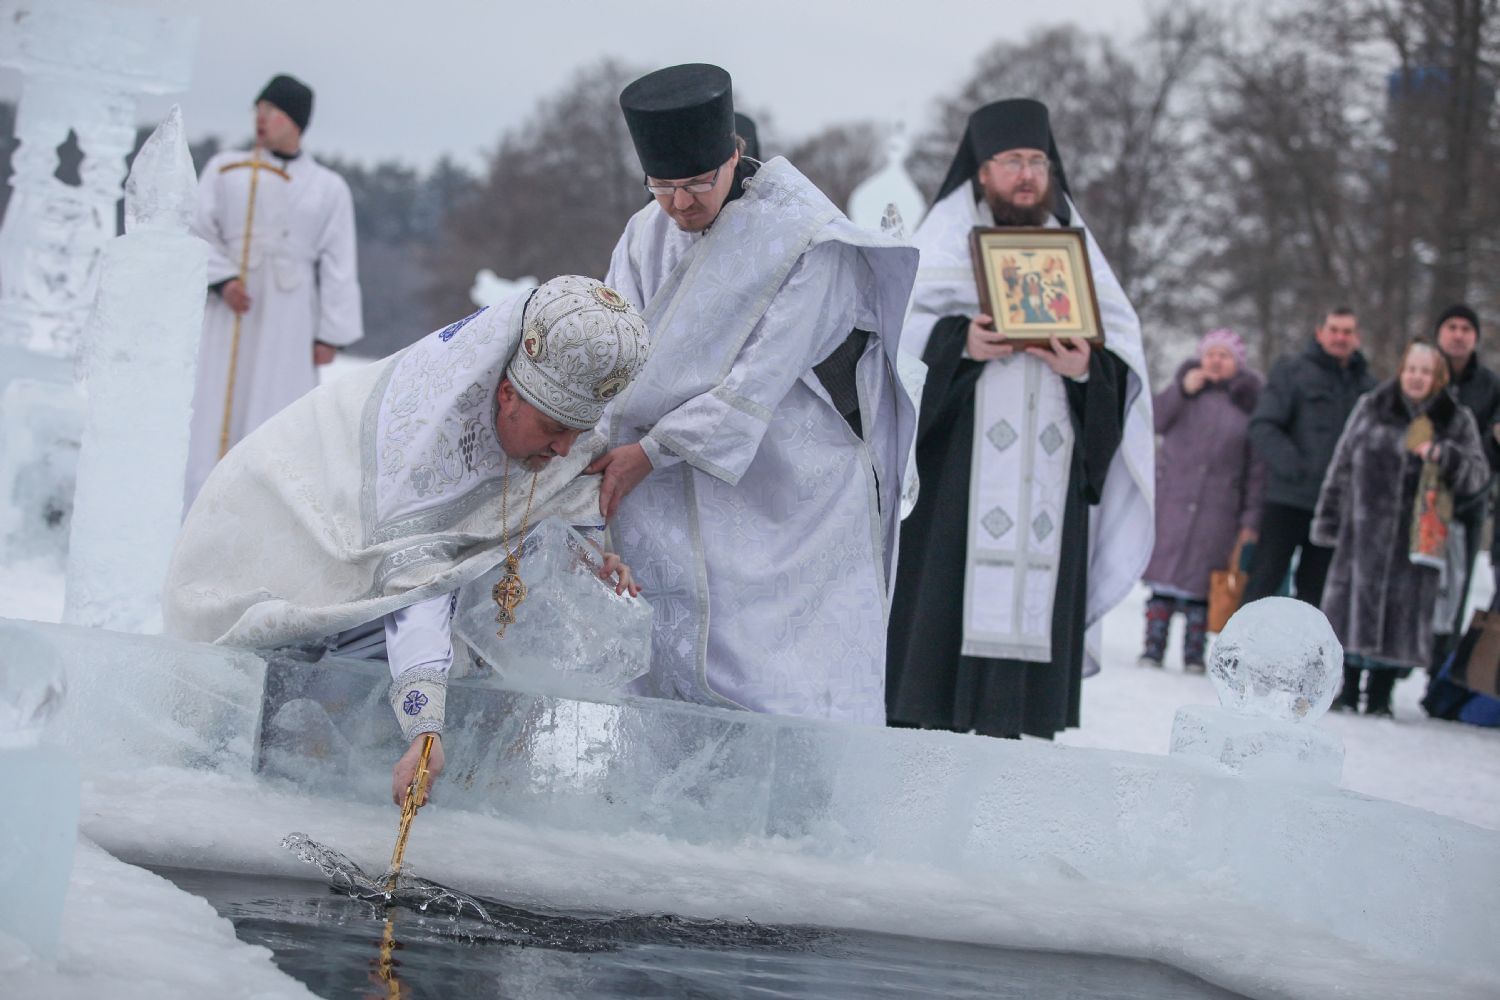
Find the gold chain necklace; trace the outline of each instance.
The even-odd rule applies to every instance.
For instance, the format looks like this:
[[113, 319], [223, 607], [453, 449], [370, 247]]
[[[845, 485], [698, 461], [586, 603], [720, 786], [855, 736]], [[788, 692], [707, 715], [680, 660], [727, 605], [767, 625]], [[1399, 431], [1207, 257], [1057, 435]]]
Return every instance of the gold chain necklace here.
[[508, 490], [510, 461], [507, 455], [502, 482], [502, 546], [508, 552], [504, 561], [505, 575], [492, 587], [492, 598], [497, 606], [496, 623], [500, 626], [496, 634], [498, 638], [503, 638], [507, 627], [515, 622], [515, 610], [527, 595], [527, 589], [519, 575], [519, 553], [525, 538], [531, 514], [539, 472], [534, 472], [525, 513], [518, 532], [516, 545], [512, 549], [508, 529]]

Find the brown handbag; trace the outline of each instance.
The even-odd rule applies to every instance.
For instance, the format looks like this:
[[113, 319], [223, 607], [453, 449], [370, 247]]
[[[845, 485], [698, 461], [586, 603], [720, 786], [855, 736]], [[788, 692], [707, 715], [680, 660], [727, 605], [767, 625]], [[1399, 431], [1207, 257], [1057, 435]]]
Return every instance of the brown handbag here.
[[1241, 569], [1242, 542], [1237, 541], [1226, 569], [1212, 571], [1210, 577], [1207, 631], [1215, 633], [1221, 632], [1231, 617], [1240, 607], [1247, 581], [1248, 574]]
[[1454, 682], [1473, 691], [1493, 697], [1500, 697], [1500, 612], [1475, 610], [1469, 628], [1459, 647], [1450, 676]]

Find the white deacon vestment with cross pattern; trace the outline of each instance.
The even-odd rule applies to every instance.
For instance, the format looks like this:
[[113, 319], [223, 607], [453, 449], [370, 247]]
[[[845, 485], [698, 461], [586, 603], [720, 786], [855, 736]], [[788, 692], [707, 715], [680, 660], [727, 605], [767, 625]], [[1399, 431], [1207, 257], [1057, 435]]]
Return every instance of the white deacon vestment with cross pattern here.
[[[903, 477], [915, 425], [915, 407], [896, 375], [896, 349], [916, 264], [915, 249], [854, 226], [785, 159], [765, 162], [704, 233], [684, 233], [653, 201], [631, 219], [614, 253], [606, 282], [637, 305], [651, 327], [652, 351], [645, 369], [605, 414], [611, 448], [639, 441], [654, 469], [624, 500], [611, 527], [612, 544], [631, 567], [653, 607], [653, 665], [644, 687], [652, 695], [784, 715], [884, 724], [885, 633]], [[855, 368], [863, 440], [840, 414], [813, 368], [858, 328], [872, 333]]]

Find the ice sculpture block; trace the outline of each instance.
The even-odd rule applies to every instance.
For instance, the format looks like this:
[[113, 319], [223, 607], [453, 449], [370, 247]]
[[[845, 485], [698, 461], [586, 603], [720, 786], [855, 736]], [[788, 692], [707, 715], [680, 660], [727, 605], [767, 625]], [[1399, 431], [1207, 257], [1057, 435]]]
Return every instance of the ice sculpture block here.
[[650, 669], [652, 609], [643, 598], [620, 595], [597, 575], [603, 560], [597, 548], [556, 517], [537, 523], [520, 548], [520, 575], [527, 593], [515, 611], [515, 621], [498, 637], [493, 587], [506, 573], [503, 563], [460, 591], [453, 631], [493, 669], [505, 686], [521, 691], [584, 698], [608, 698]]
[[0, 888], [0, 931], [23, 942], [45, 961], [56, 961], [63, 907], [76, 843], [80, 801], [80, 776], [78, 767], [61, 748], [39, 745], [43, 729], [57, 713], [67, 694], [62, 666], [38, 636], [24, 636], [9, 648], [0, 663]]
[[1174, 721], [1170, 752], [1189, 758], [1205, 759], [1230, 773], [1287, 780], [1338, 783], [1342, 773], [1343, 751], [1341, 740], [1313, 724], [1330, 706], [1342, 673], [1343, 649], [1325, 616], [1317, 609], [1299, 600], [1271, 596], [1244, 606], [1231, 618], [1212, 649], [1208, 671], [1220, 699], [1221, 707], [1189, 706], [1179, 710]]
[[[831, 805], [830, 790], [822, 774], [822, 744], [808, 742], [806, 730], [828, 731], [815, 723], [631, 696], [612, 704], [501, 689], [494, 678], [481, 675], [450, 680], [443, 742], [447, 764], [438, 796], [444, 807], [489, 812], [564, 828], [641, 829], [702, 843], [763, 833], [796, 814], [799, 831], [818, 824]], [[320, 795], [388, 802], [390, 767], [406, 748], [385, 696], [390, 678], [384, 663], [337, 659], [309, 662], [275, 655], [269, 660], [257, 766], [261, 774], [289, 780]], [[849, 727], [834, 727], [827, 735], [841, 748]]]
[[[1166, 936], [1200, 934], [1203, 900], [1233, 903], [1261, 933], [1298, 947], [1308, 926], [1319, 927], [1361, 948], [1425, 965], [1440, 955], [1445, 968], [1471, 967], [1500, 976], [1492, 932], [1493, 878], [1500, 833], [1323, 783], [1247, 780], [1183, 755], [1147, 755], [769, 716], [632, 696], [605, 703], [504, 690], [490, 676], [451, 681], [444, 738], [447, 766], [433, 793], [436, 808], [486, 814], [541, 830], [594, 835], [608, 858], [627, 857], [645, 838], [704, 847], [682, 852], [686, 874], [714, 864], [717, 849], [750, 859], [760, 850], [833, 873], [848, 865], [853, 888], [882, 866], [916, 874], [920, 865], [982, 885], [987, 880], [1086, 879], [1115, 901], [1167, 891], [1178, 919], [1158, 925]], [[207, 783], [212, 795], [254, 790], [247, 750], [252, 735], [261, 781], [292, 795], [267, 794], [282, 833], [304, 822], [304, 795], [326, 803], [354, 800], [379, 806], [394, 824], [390, 769], [404, 749], [385, 694], [390, 678], [384, 663], [259, 657], [229, 648], [91, 629], [0, 620], [0, 663], [16, 658], [68, 664], [69, 697], [47, 734], [62, 739], [98, 790], [114, 772], [187, 765], [219, 772], [226, 780]], [[137, 834], [117, 831], [111, 796], [97, 791], [82, 824], [92, 839], [124, 859], [162, 857], [162, 844], [215, 868], [246, 865], [243, 838], [231, 835], [203, 838], [203, 824], [181, 835], [167, 816], [147, 849]], [[482, 842], [469, 854], [477, 867], [503, 846]], [[141, 810], [133, 801], [119, 819], [127, 829]]]
[[[444, 772], [433, 792], [437, 807], [491, 815], [536, 828], [587, 833], [603, 838], [641, 836], [738, 852], [750, 845], [833, 863], [930, 866], [972, 879], [1067, 876], [1154, 893], [1165, 883], [1184, 895], [1184, 926], [1196, 926], [1195, 893], [1242, 902], [1268, 922], [1307, 921], [1386, 953], [1414, 955], [1433, 947], [1492, 965], [1490, 936], [1466, 916], [1489, 906], [1490, 886], [1465, 874], [1492, 864], [1500, 834], [1308, 781], [1247, 780], [1178, 756], [1150, 756], [771, 716], [634, 696], [602, 703], [502, 690], [483, 678], [459, 678], [449, 684]], [[390, 806], [390, 769], [405, 748], [385, 697], [389, 681], [384, 664], [346, 660], [304, 662], [273, 658], [268, 665], [260, 773], [318, 796]], [[1410, 920], [1412, 898], [1423, 898], [1433, 909]]]
[[33, 632], [20, 631], [12, 635], [0, 634], [12, 643], [0, 663], [0, 747], [9, 749], [34, 746], [39, 742], [44, 728], [66, 699], [67, 683], [61, 661], [41, 637]]
[[149, 637], [82, 627], [0, 619], [0, 668], [37, 663], [67, 664], [67, 698], [58, 706], [47, 730], [47, 740], [68, 751], [87, 773], [165, 765], [249, 773], [264, 685], [265, 663], [257, 656], [240, 650], [161, 637]]
[[126, 235], [111, 240], [104, 250], [97, 296], [84, 333], [89, 412], [78, 462], [70, 540], [64, 617], [67, 622], [135, 632], [160, 632], [162, 586], [180, 525], [196, 364], [203, 319], [208, 245], [188, 230], [196, 203], [195, 177], [179, 110], [176, 106], [139, 151], [126, 186]]

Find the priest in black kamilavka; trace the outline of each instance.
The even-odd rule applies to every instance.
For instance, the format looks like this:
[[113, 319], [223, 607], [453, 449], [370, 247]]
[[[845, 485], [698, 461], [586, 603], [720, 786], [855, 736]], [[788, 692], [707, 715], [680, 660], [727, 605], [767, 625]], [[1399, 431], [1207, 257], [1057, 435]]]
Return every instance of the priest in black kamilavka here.
[[[1153, 537], [1154, 462], [1150, 400], [1138, 318], [1073, 203], [1044, 104], [1025, 99], [991, 103], [973, 114], [936, 201], [913, 236], [922, 258], [901, 348], [928, 365], [915, 449], [921, 494], [903, 528], [888, 642], [887, 710], [889, 724], [1017, 738], [1022, 733], [1045, 738], [1080, 723], [1081, 678], [1098, 667], [1098, 620], [1134, 586], [1150, 555]], [[1104, 339], [1103, 346], [1072, 337], [1022, 344], [1008, 340], [982, 311], [969, 246], [974, 227], [1058, 227], [1084, 228]]]

